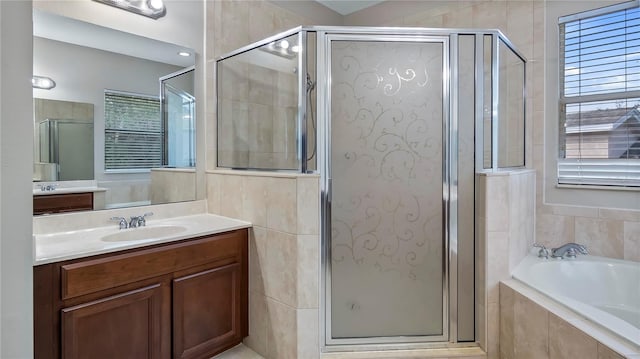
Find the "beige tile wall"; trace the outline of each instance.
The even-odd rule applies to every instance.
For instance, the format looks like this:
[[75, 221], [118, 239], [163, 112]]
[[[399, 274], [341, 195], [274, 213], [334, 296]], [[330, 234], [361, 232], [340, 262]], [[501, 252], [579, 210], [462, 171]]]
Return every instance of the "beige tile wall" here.
[[[318, 177], [239, 175], [221, 172], [207, 174], [207, 193], [210, 212], [247, 220], [254, 224], [250, 240], [250, 329], [246, 344], [265, 358], [316, 358], [319, 354], [318, 337], [319, 276]], [[207, 169], [214, 170], [216, 165], [216, 100], [214, 70], [216, 57], [266, 37], [297, 26], [317, 24], [312, 20], [262, 0], [207, 1], [206, 61], [207, 65], [207, 132], [206, 153]], [[251, 118], [250, 107], [245, 110], [247, 137], [251, 126], [264, 120], [261, 116]], [[277, 147], [281, 142], [274, 133], [273, 153], [281, 150]], [[250, 161], [248, 151], [245, 159], [236, 153], [240, 160]], [[232, 126], [244, 126], [239, 122], [233, 122]], [[275, 114], [265, 119], [273, 121]], [[237, 86], [237, 92], [246, 90]]]
[[[496, 28], [502, 30], [528, 60], [526, 73], [527, 85], [526, 164], [535, 168], [537, 241], [551, 246], [565, 241], [576, 241], [590, 245], [594, 254], [605, 253], [639, 261], [640, 253], [640, 218], [637, 211], [612, 211], [607, 209], [543, 205], [544, 147], [545, 16], [545, 0], [519, 1], [488, 1], [414, 2], [412, 6], [424, 7], [419, 11], [389, 19], [399, 11], [386, 11], [384, 7], [377, 12], [386, 16], [347, 16], [344, 21], [357, 20], [357, 25], [446, 27], [467, 28], [473, 27]], [[214, 57], [282, 30], [303, 24], [314, 24], [312, 19], [302, 17], [264, 1], [212, 1], [207, 5], [207, 90], [208, 96], [207, 169], [215, 168], [215, 99], [213, 69]], [[485, 273], [484, 265], [478, 264], [477, 271], [478, 298], [477, 307], [479, 331], [478, 340], [486, 346], [487, 339], [495, 338], [498, 326], [495, 321], [498, 306], [497, 291], [488, 284], [485, 277], [494, 283], [517, 262], [525, 241], [515, 244], [507, 262], [494, 262], [496, 251], [505, 246], [504, 236], [517, 235], [501, 227], [500, 220], [486, 218], [489, 213], [505, 213], [504, 203], [495, 203], [480, 216], [491, 225], [478, 220], [479, 257], [477, 263], [491, 258], [491, 268]], [[227, 200], [235, 198], [253, 198], [233, 187], [234, 179], [239, 188], [237, 178], [221, 179], [210, 173], [208, 180], [210, 210], [214, 212], [222, 210], [221, 203], [225, 203], [224, 210], [229, 215], [240, 213], [257, 218], [267, 232], [266, 221], [258, 211], [252, 214], [250, 205], [247, 209], [240, 203]], [[277, 306], [266, 305], [284, 302], [261, 294], [267, 289], [252, 289], [254, 313], [259, 319], [249, 341], [261, 353], [268, 353], [267, 336], [268, 318], [265, 307], [277, 311]], [[211, 191], [219, 191], [221, 183], [225, 189], [219, 201], [211, 201]], [[298, 326], [300, 321], [289, 320], [288, 325]], [[398, 2], [381, 6], [395, 7], [402, 6]], [[246, 181], [242, 185], [245, 190], [253, 185]], [[296, 244], [307, 243], [296, 236]], [[576, 229], [586, 221], [593, 224]], [[498, 202], [504, 200], [504, 196], [495, 195]], [[490, 309], [492, 321], [485, 318]], [[495, 190], [506, 192], [497, 184]], [[485, 304], [492, 302], [489, 308], [485, 311]], [[303, 318], [299, 308], [297, 318]], [[494, 343], [491, 352], [495, 354], [496, 348]], [[281, 299], [293, 302], [292, 297]], [[492, 335], [487, 337], [488, 326]], [[478, 183], [486, 180], [480, 177]], [[263, 190], [260, 195], [267, 196]]]
[[313, 359], [319, 356], [319, 281], [319, 177], [312, 175], [290, 175], [229, 171], [214, 171], [207, 174], [209, 212], [253, 222], [253, 227], [250, 233], [249, 258], [249, 337], [245, 340], [245, 344], [266, 358], [277, 359], [298, 358]]
[[183, 169], [152, 169], [150, 175], [150, 183], [149, 192], [151, 204], [156, 204], [189, 201], [195, 200], [196, 188], [196, 175], [195, 170]]
[[535, 174], [533, 170], [520, 170], [507, 172], [483, 173], [476, 176], [478, 229], [477, 233], [478, 239], [477, 256], [476, 309], [478, 341], [486, 351], [488, 358], [498, 358], [500, 354], [499, 347], [499, 334], [501, 330], [499, 315], [500, 296], [499, 291], [499, 282], [510, 277], [510, 273], [526, 254], [533, 243], [534, 234], [535, 190]]
[[505, 359], [546, 359], [569, 359], [578, 358], [583, 359], [636, 358], [640, 357], [640, 349], [629, 342], [620, 339], [588, 322], [567, 309], [520, 283], [513, 279], [500, 283], [500, 358]]
[[[216, 100], [214, 71], [215, 65], [215, 58], [249, 44], [267, 37], [300, 25], [314, 25], [318, 23], [312, 19], [302, 16], [263, 0], [226, 0], [222, 1], [207, 1], [207, 17], [206, 56], [207, 62], [207, 134], [206, 153], [207, 169], [214, 169], [216, 165], [216, 133], [215, 120], [216, 108], [215, 104]], [[270, 155], [264, 155], [267, 151], [254, 151], [253, 161], [272, 161], [275, 165], [276, 156], [282, 164], [289, 164], [291, 158], [275, 146]], [[243, 153], [221, 153], [221, 155], [248, 165], [251, 160], [248, 147], [243, 158]], [[247, 137], [250, 123], [259, 123], [260, 119], [251, 116], [248, 107], [245, 112]], [[248, 82], [245, 87], [237, 86], [236, 91], [250, 91]], [[277, 119], [277, 114], [271, 113], [269, 120]], [[277, 152], [283, 155], [273, 155]]]
[[536, 223], [536, 241], [550, 247], [556, 247], [568, 242], [574, 242], [586, 245], [590, 254], [628, 260], [640, 261], [640, 211], [571, 206], [547, 205], [538, 206], [538, 219]]

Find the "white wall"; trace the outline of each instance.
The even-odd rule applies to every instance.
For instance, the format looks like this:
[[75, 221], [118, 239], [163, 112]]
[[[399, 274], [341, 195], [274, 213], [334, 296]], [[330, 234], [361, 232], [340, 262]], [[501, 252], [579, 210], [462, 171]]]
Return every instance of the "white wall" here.
[[33, 117], [30, 78], [32, 71], [31, 1], [0, 1], [0, 359], [33, 358], [32, 269], [32, 224], [31, 220], [32, 206], [31, 196], [32, 156], [32, 145]]
[[125, 174], [107, 174], [104, 170], [104, 90], [108, 89], [155, 96], [159, 95], [159, 78], [182, 68], [179, 67], [62, 42], [36, 37], [33, 44], [33, 74], [50, 77], [56, 81], [56, 87], [50, 90], [33, 89], [33, 97], [56, 100], [89, 103], [94, 104], [94, 180], [103, 181], [149, 179], [149, 173]]

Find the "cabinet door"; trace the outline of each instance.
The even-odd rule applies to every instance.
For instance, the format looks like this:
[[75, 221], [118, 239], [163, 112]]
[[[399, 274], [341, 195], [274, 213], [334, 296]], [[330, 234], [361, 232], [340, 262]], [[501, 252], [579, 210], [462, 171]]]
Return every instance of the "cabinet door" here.
[[242, 340], [241, 325], [241, 267], [238, 263], [204, 271], [173, 280], [173, 312], [174, 358], [209, 358], [215, 354], [229, 347], [238, 343]]
[[139, 289], [72, 307], [62, 309], [62, 358], [67, 359], [73, 359], [100, 358], [111, 359], [115, 358], [124, 359], [162, 358], [161, 348], [162, 334], [162, 294], [161, 285], [157, 284]]

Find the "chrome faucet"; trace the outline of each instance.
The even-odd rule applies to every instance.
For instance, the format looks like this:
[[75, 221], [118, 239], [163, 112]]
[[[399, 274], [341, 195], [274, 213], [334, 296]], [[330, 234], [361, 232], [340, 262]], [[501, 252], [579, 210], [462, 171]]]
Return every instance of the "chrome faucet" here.
[[586, 246], [580, 244], [574, 243], [567, 243], [557, 248], [551, 249], [551, 256], [554, 258], [559, 258], [563, 259], [568, 258], [575, 258], [577, 254], [581, 254], [585, 255], [589, 253]]
[[129, 228], [135, 228], [139, 227], [146, 226], [146, 217], [154, 215], [151, 211], [140, 216], [132, 216], [129, 224]]
[[40, 186], [41, 191], [54, 191], [57, 187], [59, 185], [55, 184], [50, 184], [46, 185], [42, 184]]
[[119, 221], [119, 230], [126, 229], [130, 226], [129, 225], [124, 217], [113, 217], [109, 219], [115, 221]]

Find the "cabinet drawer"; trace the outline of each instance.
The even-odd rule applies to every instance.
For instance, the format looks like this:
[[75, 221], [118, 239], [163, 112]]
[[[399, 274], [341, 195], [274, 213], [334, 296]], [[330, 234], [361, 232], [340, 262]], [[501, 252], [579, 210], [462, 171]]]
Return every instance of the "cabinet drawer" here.
[[61, 295], [63, 300], [99, 291], [174, 272], [214, 261], [227, 259], [231, 262], [241, 262], [242, 240], [244, 231], [237, 231], [224, 234], [143, 250], [64, 265], [61, 268]]
[[93, 193], [74, 193], [70, 194], [48, 195], [33, 196], [33, 214], [58, 213], [75, 211], [92, 210], [93, 208]]

